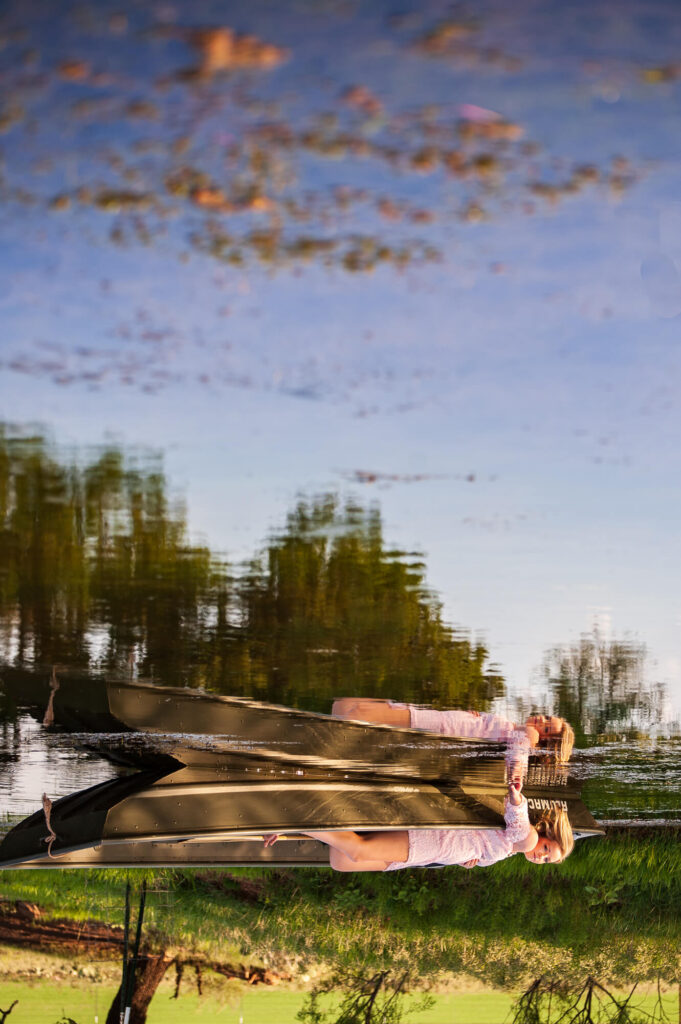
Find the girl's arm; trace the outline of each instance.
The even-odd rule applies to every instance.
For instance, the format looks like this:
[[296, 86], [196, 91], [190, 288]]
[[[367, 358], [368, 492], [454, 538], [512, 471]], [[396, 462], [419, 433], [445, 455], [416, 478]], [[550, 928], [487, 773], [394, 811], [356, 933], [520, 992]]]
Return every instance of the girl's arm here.
[[520, 783], [521, 785], [527, 774], [528, 766], [528, 757], [530, 749], [530, 742], [524, 734], [517, 730], [513, 738], [508, 742], [505, 755], [505, 760], [507, 771], [507, 776], [511, 781], [511, 783]]
[[529, 747], [537, 744], [530, 739], [528, 743], [525, 729], [517, 727], [514, 723], [495, 714], [453, 709], [443, 711], [374, 698], [340, 698], [333, 702], [331, 713], [337, 718], [405, 728], [411, 727], [463, 739], [477, 739], [498, 742], [515, 743]]
[[339, 718], [405, 728], [410, 727], [464, 739], [469, 738], [505, 742], [514, 735], [515, 725], [493, 714], [452, 709], [445, 711], [371, 698], [341, 698], [333, 702], [331, 714]]
[[507, 743], [516, 739], [517, 730], [514, 723], [493, 713], [468, 711], [456, 709], [440, 710], [414, 705], [406, 705], [410, 715], [411, 727], [465, 740], [469, 739], [485, 741]]
[[504, 816], [506, 827], [505, 834], [508, 840], [512, 843], [514, 852], [521, 852], [532, 846], [535, 831], [529, 822], [529, 812], [527, 800], [522, 796], [520, 785], [513, 782], [509, 787], [508, 796], [506, 802]]

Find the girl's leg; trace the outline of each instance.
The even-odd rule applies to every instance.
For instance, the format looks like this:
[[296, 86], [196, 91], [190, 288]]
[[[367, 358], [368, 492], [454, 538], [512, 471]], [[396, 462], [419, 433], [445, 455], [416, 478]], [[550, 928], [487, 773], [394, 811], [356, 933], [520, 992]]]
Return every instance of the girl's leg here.
[[346, 855], [331, 847], [330, 849], [329, 864], [335, 871], [346, 872], [384, 871], [387, 866], [386, 861], [353, 860]]
[[333, 702], [331, 714], [339, 718], [400, 727], [410, 727], [411, 721], [409, 709], [393, 707], [386, 701], [378, 699], [364, 698], [342, 698]]
[[340, 870], [384, 870], [390, 863], [407, 861], [409, 854], [409, 839], [407, 830], [361, 833], [350, 831], [331, 831], [309, 832], [305, 834], [326, 844], [331, 847], [330, 864]]

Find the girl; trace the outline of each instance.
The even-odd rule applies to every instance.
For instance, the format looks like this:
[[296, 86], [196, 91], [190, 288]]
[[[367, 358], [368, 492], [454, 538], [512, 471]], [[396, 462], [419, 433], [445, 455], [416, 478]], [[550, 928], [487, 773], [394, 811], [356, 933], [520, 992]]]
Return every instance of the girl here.
[[[527, 800], [522, 796], [520, 782], [510, 784], [505, 804], [505, 829], [463, 829], [409, 830], [361, 833], [350, 831], [309, 832], [305, 834], [330, 846], [330, 866], [339, 871], [382, 871], [415, 866], [459, 865], [467, 868], [488, 866], [515, 853], [523, 852], [528, 861], [536, 864], [559, 863], [569, 855], [575, 844], [566, 810], [554, 808], [546, 812], [534, 827], [529, 822]], [[263, 838], [267, 847], [277, 841], [277, 835], [268, 835]]]
[[574, 733], [570, 725], [562, 719], [554, 716], [534, 715], [528, 717], [524, 726], [520, 726], [492, 713], [456, 710], [440, 711], [397, 702], [366, 698], [342, 698], [333, 702], [332, 715], [341, 718], [402, 727], [412, 727], [459, 738], [504, 742], [522, 748], [546, 747], [554, 750], [559, 763], [568, 763], [574, 742]]

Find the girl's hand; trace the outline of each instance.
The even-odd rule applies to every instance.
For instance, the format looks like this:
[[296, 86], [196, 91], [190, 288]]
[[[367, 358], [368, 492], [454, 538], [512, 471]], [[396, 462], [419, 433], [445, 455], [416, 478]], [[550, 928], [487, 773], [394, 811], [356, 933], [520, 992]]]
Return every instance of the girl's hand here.
[[274, 845], [277, 841], [279, 837], [278, 834], [264, 834], [263, 837], [264, 845], [266, 848]]
[[510, 803], [515, 806], [519, 806], [522, 801], [522, 780], [516, 779], [508, 786], [508, 798]]
[[474, 858], [465, 862], [460, 865], [461, 866], [468, 869], [473, 868], [478, 864], [478, 858]]
[[524, 731], [529, 741], [531, 747], [533, 748], [537, 747], [540, 738], [538, 730], [534, 727], [530, 725], [526, 725], [524, 728]]

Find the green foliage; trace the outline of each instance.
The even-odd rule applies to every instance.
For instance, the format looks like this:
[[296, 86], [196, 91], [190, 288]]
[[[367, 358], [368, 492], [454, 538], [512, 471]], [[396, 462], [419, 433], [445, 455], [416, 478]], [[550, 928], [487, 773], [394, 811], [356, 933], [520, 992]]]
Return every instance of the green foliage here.
[[309, 502], [301, 501], [289, 515], [285, 530], [271, 537], [264, 551], [251, 562], [248, 572], [239, 583], [239, 598], [249, 652], [241, 667], [253, 694], [325, 709], [328, 698], [339, 694], [399, 697], [455, 703], [479, 702], [482, 707], [503, 691], [503, 680], [484, 666], [488, 655], [484, 646], [457, 636], [441, 621], [440, 607], [426, 587], [423, 563], [401, 553], [386, 550], [379, 511], [350, 503], [342, 507], [332, 494]]
[[[181, 683], [202, 612], [221, 590], [221, 572], [214, 572], [208, 550], [187, 545], [182, 509], [171, 507], [164, 478], [156, 466], [142, 470], [126, 466], [119, 450], [109, 450], [85, 467], [57, 462], [41, 438], [12, 438], [0, 434], [0, 616], [16, 614], [19, 622], [19, 662], [129, 671], [131, 658], [138, 655], [141, 670]], [[93, 636], [99, 637], [98, 652], [93, 654]]]
[[367, 901], [366, 896], [361, 887], [350, 883], [335, 894], [335, 902], [341, 910], [351, 911], [356, 911], [365, 906]]
[[624, 882], [618, 882], [608, 886], [604, 885], [598, 886], [585, 886], [585, 891], [587, 898], [587, 904], [592, 909], [597, 909], [602, 907], [609, 908], [621, 905], [621, 897], [624, 886]]
[[420, 917], [435, 907], [438, 903], [437, 892], [429, 883], [428, 877], [423, 874], [405, 873], [400, 877], [398, 886], [391, 895], [396, 904], [405, 904], [416, 916]]

